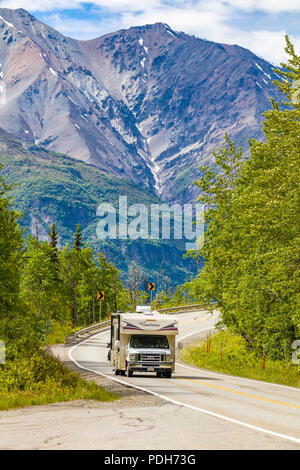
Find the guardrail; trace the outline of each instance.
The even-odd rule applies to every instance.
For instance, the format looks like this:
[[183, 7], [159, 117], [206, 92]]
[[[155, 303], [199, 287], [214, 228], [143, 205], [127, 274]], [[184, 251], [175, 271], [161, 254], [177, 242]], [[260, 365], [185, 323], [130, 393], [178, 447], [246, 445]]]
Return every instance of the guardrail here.
[[[69, 345], [85, 337], [87, 337], [98, 331], [102, 330], [105, 328], [110, 326], [110, 320], [106, 320], [89, 326], [75, 332], [65, 338], [65, 345]], [[163, 309], [156, 310], [160, 313], [185, 312], [183, 311], [206, 309], [210, 305], [204, 305], [196, 304], [194, 305], [189, 305], [173, 307], [170, 307]]]
[[105, 320], [107, 321], [100, 322], [89, 326], [75, 332], [65, 338], [65, 344], [69, 345], [70, 344], [74, 343], [77, 339], [81, 339], [89, 336], [95, 332], [95, 333], [98, 331], [110, 326], [110, 320]]
[[185, 312], [183, 311], [196, 310], [205, 309], [214, 304], [203, 305], [199, 304], [196, 304], [192, 305], [187, 305], [183, 306], [171, 307], [159, 309], [157, 311], [160, 313]]

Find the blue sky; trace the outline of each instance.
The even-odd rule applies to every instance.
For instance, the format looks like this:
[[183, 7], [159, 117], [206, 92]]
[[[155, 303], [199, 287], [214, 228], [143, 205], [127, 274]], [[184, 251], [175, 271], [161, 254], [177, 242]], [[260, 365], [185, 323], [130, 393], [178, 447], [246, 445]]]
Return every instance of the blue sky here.
[[79, 39], [90, 39], [122, 28], [158, 22], [166, 22], [175, 30], [184, 32], [203, 38], [222, 43], [235, 44], [248, 48], [261, 57], [277, 65], [285, 59], [284, 46], [284, 34], [288, 34], [295, 46], [297, 52], [300, 53], [300, 0], [149, 0], [96, 0], [92, 2], [76, 0], [0, 0], [0, 6], [10, 8], [23, 8], [29, 11], [42, 21], [50, 25], [67, 36]]

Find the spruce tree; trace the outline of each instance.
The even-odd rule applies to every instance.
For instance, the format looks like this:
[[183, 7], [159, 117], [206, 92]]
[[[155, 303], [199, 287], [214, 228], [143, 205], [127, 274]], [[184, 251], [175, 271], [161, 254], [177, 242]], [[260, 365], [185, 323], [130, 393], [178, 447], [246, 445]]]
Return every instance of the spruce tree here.
[[81, 252], [81, 248], [83, 245], [82, 238], [82, 234], [80, 229], [80, 225], [78, 222], [77, 226], [76, 231], [74, 235], [74, 241], [72, 249], [70, 254], [71, 258], [72, 285], [72, 320], [73, 326], [78, 326], [78, 286], [81, 275], [81, 267], [82, 261]]
[[77, 228], [74, 236], [74, 240], [73, 247], [76, 251], [80, 251], [82, 246], [83, 246], [82, 238], [82, 234], [80, 228], [80, 224], [77, 224]]
[[55, 227], [55, 224], [53, 223], [50, 230], [49, 235], [50, 241], [50, 245], [52, 248], [51, 257], [51, 261], [54, 263], [58, 262], [57, 261], [58, 248], [57, 250], [57, 248], [58, 234]]

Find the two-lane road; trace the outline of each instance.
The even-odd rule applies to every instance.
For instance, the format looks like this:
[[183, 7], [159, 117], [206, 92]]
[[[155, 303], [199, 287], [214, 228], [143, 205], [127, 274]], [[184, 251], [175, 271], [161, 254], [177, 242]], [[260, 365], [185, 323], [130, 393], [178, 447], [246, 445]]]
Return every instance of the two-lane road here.
[[[161, 398], [172, 404], [186, 408], [195, 413], [208, 415], [218, 420], [220, 427], [224, 426], [224, 422], [231, 423], [237, 427], [237, 432], [242, 429], [251, 430], [258, 435], [263, 435], [276, 440], [289, 442], [300, 446], [300, 389], [230, 376], [223, 374], [210, 372], [178, 362], [172, 379], [158, 378], [153, 374], [135, 374], [132, 378], [115, 376], [107, 359], [107, 350], [106, 346], [109, 339], [109, 331], [104, 331], [71, 348], [69, 352], [69, 357], [77, 366], [131, 386], [137, 387]], [[179, 323], [179, 339], [186, 341], [190, 340], [195, 334], [206, 334], [213, 327], [217, 320], [217, 314], [211, 315], [206, 311], [181, 313], [177, 316]]]

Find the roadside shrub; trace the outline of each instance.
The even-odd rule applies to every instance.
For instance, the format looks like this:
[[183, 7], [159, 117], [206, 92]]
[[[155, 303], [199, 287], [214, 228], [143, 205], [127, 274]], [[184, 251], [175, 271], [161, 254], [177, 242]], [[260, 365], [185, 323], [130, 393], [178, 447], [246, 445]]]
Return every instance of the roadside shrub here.
[[51, 383], [55, 389], [59, 388], [70, 387], [75, 389], [81, 379], [80, 379], [78, 375], [67, 369], [59, 361], [43, 352], [33, 353], [30, 357], [20, 357], [13, 361], [8, 361], [4, 368], [0, 374], [0, 391], [3, 392], [17, 391], [36, 390], [48, 389]]

